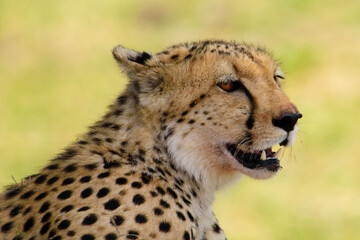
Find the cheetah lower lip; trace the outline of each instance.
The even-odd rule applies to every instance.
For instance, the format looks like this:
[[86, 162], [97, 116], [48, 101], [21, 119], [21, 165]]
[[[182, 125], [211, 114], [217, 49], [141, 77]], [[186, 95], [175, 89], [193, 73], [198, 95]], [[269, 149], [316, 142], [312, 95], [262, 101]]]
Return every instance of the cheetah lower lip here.
[[228, 144], [226, 147], [227, 149], [236, 160], [245, 167], [251, 169], [266, 169], [270, 171], [276, 172], [277, 171], [281, 168], [279, 159], [278, 158], [281, 153], [281, 149], [279, 149], [276, 153], [272, 151], [271, 147], [262, 151], [249, 152], [245, 152], [238, 149], [237, 148], [235, 144]]

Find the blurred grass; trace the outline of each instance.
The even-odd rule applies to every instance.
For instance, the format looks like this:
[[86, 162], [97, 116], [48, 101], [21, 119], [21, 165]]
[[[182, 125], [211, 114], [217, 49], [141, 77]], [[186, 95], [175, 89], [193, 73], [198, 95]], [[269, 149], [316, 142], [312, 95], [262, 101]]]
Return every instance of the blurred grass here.
[[112, 47], [119, 43], [131, 48], [156, 52], [169, 45], [175, 43], [212, 37], [232, 40], [252, 42], [267, 46], [282, 63], [286, 76], [285, 89], [304, 115], [296, 145], [285, 153], [283, 163], [284, 168], [278, 176], [268, 181], [258, 181], [246, 178], [218, 194], [214, 209], [229, 239], [328, 239], [360, 239], [360, 164], [357, 152], [360, 141], [360, 67], [360, 5], [357, 0], [334, 1], [284, 0], [239, 1], [187, 0], [173, 2], [163, 1], [89, 1], [0, 0], [0, 187], [12, 182], [11, 175], [18, 180], [37, 171], [46, 161], [57, 153], [104, 113], [105, 108], [125, 86], [126, 80], [117, 67], [110, 53]]

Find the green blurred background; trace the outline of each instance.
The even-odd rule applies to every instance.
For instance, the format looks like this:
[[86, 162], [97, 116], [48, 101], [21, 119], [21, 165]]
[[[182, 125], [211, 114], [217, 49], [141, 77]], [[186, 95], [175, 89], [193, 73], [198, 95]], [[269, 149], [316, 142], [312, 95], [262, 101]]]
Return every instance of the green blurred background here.
[[286, 151], [282, 160], [283, 169], [277, 177], [265, 182], [246, 178], [218, 194], [215, 206], [215, 212], [229, 239], [256, 240], [287, 239], [360, 239], [360, 157], [358, 152], [360, 144], [360, 4], [358, 0], [323, 0], [282, 0], [178, 1], [107, 1], [83, 0], [74, 1], [32, 0], [0, 0], [0, 187], [13, 183], [12, 176], [18, 181], [22, 178], [35, 172], [47, 161], [73, 140], [104, 113], [106, 107], [124, 88], [126, 81], [112, 58], [111, 49], [118, 44], [142, 51], [157, 52], [170, 45], [178, 42], [212, 38], [252, 42], [268, 47], [280, 61], [286, 76], [284, 88], [305, 116], [300, 122], [300, 130], [295, 147]]

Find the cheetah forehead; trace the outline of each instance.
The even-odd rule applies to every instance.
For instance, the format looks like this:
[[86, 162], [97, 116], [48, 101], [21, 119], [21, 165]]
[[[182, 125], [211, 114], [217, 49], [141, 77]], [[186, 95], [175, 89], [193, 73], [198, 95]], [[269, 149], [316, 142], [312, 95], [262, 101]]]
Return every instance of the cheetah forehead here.
[[157, 59], [164, 63], [170, 63], [179, 62], [196, 58], [201, 58], [207, 54], [216, 55], [239, 57], [243, 56], [248, 58], [253, 61], [255, 61], [266, 58], [266, 59], [270, 59], [277, 65], [273, 59], [270, 53], [262, 47], [256, 46], [250, 44], [244, 43], [238, 43], [234, 41], [212, 40], [203, 40], [205, 41], [189, 42], [183, 43], [171, 46], [160, 52], [156, 54]]

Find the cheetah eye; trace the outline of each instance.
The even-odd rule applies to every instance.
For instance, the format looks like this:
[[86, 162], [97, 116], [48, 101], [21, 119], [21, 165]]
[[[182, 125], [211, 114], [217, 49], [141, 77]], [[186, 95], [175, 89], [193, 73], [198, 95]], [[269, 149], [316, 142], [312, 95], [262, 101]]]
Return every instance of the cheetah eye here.
[[228, 81], [224, 82], [220, 82], [216, 85], [219, 87], [223, 90], [227, 92], [232, 92], [238, 89], [239, 89], [240, 85], [239, 82], [235, 81]]
[[284, 79], [284, 77], [280, 75], [274, 75], [273, 77], [275, 81], [278, 81], [278, 78], [283, 79]]

